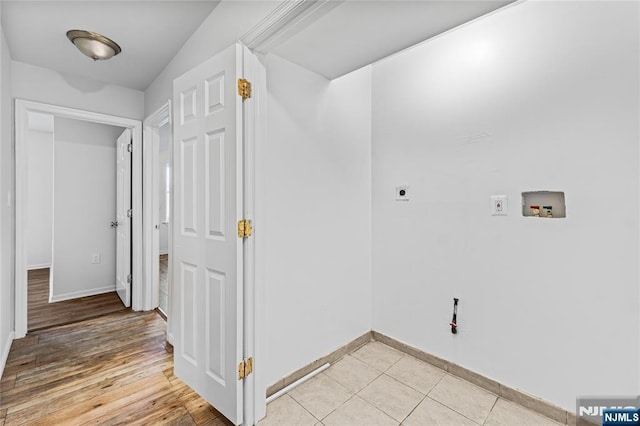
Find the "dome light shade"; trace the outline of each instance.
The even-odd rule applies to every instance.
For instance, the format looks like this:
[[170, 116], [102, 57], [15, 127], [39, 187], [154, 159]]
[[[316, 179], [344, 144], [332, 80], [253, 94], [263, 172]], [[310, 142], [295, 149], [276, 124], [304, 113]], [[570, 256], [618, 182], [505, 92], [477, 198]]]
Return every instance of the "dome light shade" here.
[[119, 45], [112, 40], [102, 35], [84, 30], [71, 30], [67, 32], [67, 36], [69, 39], [81, 52], [95, 61], [108, 59], [120, 53], [121, 49]]

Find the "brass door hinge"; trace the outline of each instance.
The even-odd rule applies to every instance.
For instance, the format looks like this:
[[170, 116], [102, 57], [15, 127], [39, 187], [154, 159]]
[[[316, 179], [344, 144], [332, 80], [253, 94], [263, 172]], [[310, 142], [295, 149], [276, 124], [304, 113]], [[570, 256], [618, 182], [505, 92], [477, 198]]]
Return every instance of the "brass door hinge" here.
[[244, 219], [239, 221], [238, 222], [238, 237], [241, 238], [246, 238], [251, 236], [252, 234], [252, 228], [251, 221], [249, 220]]
[[249, 357], [249, 358], [240, 362], [238, 366], [238, 380], [242, 380], [251, 374], [253, 370], [253, 361], [252, 357]]
[[238, 80], [238, 94], [242, 97], [243, 101], [251, 97], [251, 83], [245, 79], [241, 78], [239, 79]]

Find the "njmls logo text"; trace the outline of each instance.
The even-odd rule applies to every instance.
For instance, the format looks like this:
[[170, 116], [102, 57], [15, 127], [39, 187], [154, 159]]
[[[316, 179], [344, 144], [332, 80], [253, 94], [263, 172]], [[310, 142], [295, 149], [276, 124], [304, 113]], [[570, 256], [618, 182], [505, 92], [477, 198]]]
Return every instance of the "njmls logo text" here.
[[638, 408], [634, 406], [579, 406], [579, 416], [596, 416], [600, 417], [603, 416], [604, 410], [638, 410]]
[[577, 398], [576, 404], [577, 426], [591, 426], [595, 425], [610, 426], [640, 426], [640, 396], [636, 396], [583, 397]]
[[635, 409], [607, 409], [603, 411], [603, 415], [602, 426], [640, 426], [640, 411]]

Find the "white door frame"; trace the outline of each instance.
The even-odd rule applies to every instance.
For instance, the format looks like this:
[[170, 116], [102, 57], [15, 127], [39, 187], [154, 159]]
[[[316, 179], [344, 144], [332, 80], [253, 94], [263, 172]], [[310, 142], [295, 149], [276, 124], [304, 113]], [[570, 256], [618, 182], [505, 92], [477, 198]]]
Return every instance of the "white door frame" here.
[[254, 234], [246, 240], [244, 247], [244, 358], [251, 356], [254, 360], [254, 373], [245, 378], [244, 395], [244, 425], [253, 425], [266, 415], [266, 388], [265, 377], [266, 363], [264, 347], [265, 321], [264, 256], [266, 250], [264, 228], [265, 213], [264, 184], [264, 162], [266, 154], [266, 110], [267, 94], [266, 69], [246, 46], [243, 46], [243, 77], [252, 83], [252, 97], [243, 103], [244, 175], [244, 217], [252, 220]]
[[43, 113], [61, 117], [86, 121], [128, 128], [132, 130], [133, 158], [132, 181], [133, 210], [132, 237], [133, 246], [132, 255], [132, 274], [133, 278], [132, 293], [132, 310], [142, 310], [142, 269], [142, 134], [142, 123], [137, 120], [20, 99], [15, 99], [15, 106], [15, 225], [15, 274], [15, 338], [25, 337], [27, 332], [27, 248], [25, 218], [27, 214], [27, 167], [28, 161], [26, 133], [28, 122], [27, 117], [29, 112]]
[[[143, 301], [143, 310], [149, 310], [157, 308], [159, 304], [158, 296], [159, 290], [159, 233], [156, 227], [159, 223], [159, 190], [158, 179], [159, 173], [158, 158], [159, 142], [159, 128], [166, 124], [172, 127], [171, 114], [171, 100], [168, 100], [165, 104], [146, 118], [143, 122], [143, 155], [144, 173], [143, 192], [144, 214], [143, 228], [144, 271], [143, 280], [144, 284]], [[170, 327], [171, 323], [170, 315], [171, 303], [167, 307], [167, 337], [170, 343], [173, 341], [173, 334]], [[171, 226], [169, 223], [169, 258], [171, 258], [172, 243]], [[170, 287], [172, 280], [172, 273], [171, 262], [169, 262], [168, 278]], [[172, 163], [172, 150], [169, 149], [169, 162]], [[170, 212], [173, 210], [173, 203], [171, 198]]]

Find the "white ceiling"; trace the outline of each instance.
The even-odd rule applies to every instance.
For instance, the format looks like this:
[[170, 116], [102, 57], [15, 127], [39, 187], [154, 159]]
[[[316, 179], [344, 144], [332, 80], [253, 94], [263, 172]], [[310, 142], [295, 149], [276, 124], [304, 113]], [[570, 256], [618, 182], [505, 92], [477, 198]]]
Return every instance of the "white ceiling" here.
[[[146, 0], [140, 1], [124, 0], [46, 1], [2, 0], [2, 25], [14, 60], [47, 68], [69, 75], [76, 75], [144, 91], [175, 55], [189, 37], [218, 4], [219, 0]], [[255, 46], [256, 50], [275, 54], [331, 79], [345, 74], [504, 6], [514, 0], [318, 0], [299, 0], [280, 4], [283, 9], [312, 5], [303, 19], [293, 19], [287, 24], [280, 23], [279, 32], [261, 46]], [[80, 53], [65, 36], [68, 29], [83, 29], [100, 33], [115, 40], [123, 49], [121, 54], [107, 61], [95, 62]], [[272, 24], [276, 10], [255, 28]], [[250, 4], [245, 0], [237, 2], [239, 10]]]
[[320, 16], [310, 25], [306, 26], [275, 46], [269, 47], [269, 51], [328, 78], [333, 79], [383, 58], [513, 2], [513, 0], [475, 0], [471, 1], [455, 0], [420, 0], [416, 1], [398, 0], [379, 0], [369, 1], [349, 0], [331, 8]]
[[[2, 24], [13, 60], [52, 69], [65, 74], [82, 76], [138, 90], [144, 90], [164, 68], [194, 31], [218, 4], [218, 0], [144, 1], [26, 1], [22, 0], [14, 1], [1, 0]], [[80, 53], [66, 37], [66, 32], [71, 29], [82, 29], [100, 33], [116, 41], [122, 48], [122, 53], [107, 61], [94, 61]]]

